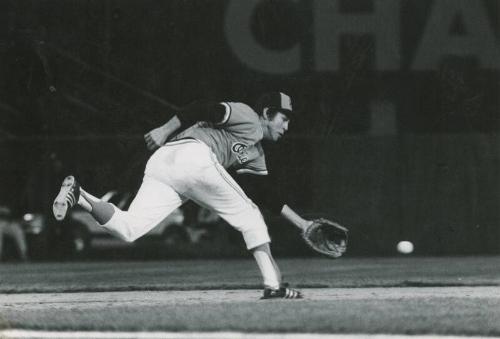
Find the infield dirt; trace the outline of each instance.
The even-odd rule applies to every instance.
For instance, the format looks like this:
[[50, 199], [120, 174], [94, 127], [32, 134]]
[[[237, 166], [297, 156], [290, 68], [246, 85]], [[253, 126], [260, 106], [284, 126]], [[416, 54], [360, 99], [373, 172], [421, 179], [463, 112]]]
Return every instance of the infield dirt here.
[[[262, 291], [258, 288], [258, 276], [250, 261], [211, 261], [127, 263], [74, 263], [70, 264], [46, 263], [39, 265], [1, 266], [0, 271], [4, 293], [0, 295], [1, 328], [53, 330], [110, 331], [221, 331], [292, 333], [348, 333], [477, 335], [490, 336], [500, 334], [500, 277], [497, 271], [499, 257], [479, 258], [352, 259], [338, 261], [315, 259], [282, 259], [285, 274], [302, 289], [306, 297], [302, 300], [259, 300]], [[40, 289], [43, 293], [25, 293]]]

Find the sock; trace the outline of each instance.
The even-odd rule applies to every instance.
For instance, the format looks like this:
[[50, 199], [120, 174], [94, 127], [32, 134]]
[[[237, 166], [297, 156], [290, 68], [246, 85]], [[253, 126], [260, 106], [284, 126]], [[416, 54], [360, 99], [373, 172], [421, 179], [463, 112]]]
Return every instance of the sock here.
[[100, 199], [85, 191], [84, 189], [80, 187], [80, 191], [81, 193], [83, 192], [85, 196], [86, 199], [91, 200], [95, 202], [97, 202], [101, 201]]
[[87, 192], [81, 187], [80, 188], [80, 194], [78, 202], [78, 205], [82, 207], [85, 210], [90, 213], [92, 213], [92, 205], [88, 202], [91, 201], [97, 202], [101, 200], [99, 199]]
[[280, 287], [283, 280], [283, 278], [280, 270], [272, 255], [269, 255], [269, 257], [273, 265], [275, 270], [278, 277], [278, 280], [280, 285]]
[[[83, 196], [80, 192], [80, 195], [78, 201], [78, 205], [80, 206], [86, 211], [90, 213], [92, 212], [92, 207], [88, 202]], [[82, 192], [82, 191], [83, 190], [79, 191]]]
[[111, 203], [104, 202], [88, 193], [82, 189], [80, 189], [80, 197], [78, 202], [80, 206], [81, 206], [92, 215], [97, 222], [102, 225], [106, 224], [112, 217], [115, 213], [115, 209]]
[[275, 266], [274, 261], [269, 255], [269, 254], [262, 250], [254, 250], [253, 254], [256, 260], [262, 276], [264, 285], [266, 287], [274, 289], [278, 289], [280, 286], [280, 275], [279, 271]]

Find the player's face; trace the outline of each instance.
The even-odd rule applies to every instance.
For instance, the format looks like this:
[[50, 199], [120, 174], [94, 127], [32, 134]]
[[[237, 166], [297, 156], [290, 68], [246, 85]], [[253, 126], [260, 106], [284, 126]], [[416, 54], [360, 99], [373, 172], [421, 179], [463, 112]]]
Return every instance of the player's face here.
[[264, 136], [265, 139], [273, 141], [278, 141], [285, 133], [288, 129], [289, 123], [289, 119], [284, 113], [278, 112], [272, 119], [268, 119], [267, 130]]

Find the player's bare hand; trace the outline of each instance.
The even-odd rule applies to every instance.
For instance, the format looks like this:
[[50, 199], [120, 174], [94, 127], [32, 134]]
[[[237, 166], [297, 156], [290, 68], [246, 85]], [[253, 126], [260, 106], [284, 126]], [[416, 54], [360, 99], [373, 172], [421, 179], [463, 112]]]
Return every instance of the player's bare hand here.
[[157, 149], [163, 145], [166, 141], [167, 137], [168, 137], [161, 127], [158, 127], [145, 134], [144, 137], [147, 147], [149, 150], [153, 151]]

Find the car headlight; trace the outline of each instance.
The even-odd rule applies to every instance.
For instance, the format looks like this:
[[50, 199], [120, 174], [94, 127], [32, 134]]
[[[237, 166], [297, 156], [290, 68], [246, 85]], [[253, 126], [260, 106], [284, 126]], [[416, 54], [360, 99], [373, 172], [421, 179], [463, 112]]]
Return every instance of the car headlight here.
[[35, 217], [34, 214], [30, 213], [26, 213], [25, 215], [24, 213], [23, 219], [25, 222], [29, 222], [33, 221]]
[[34, 234], [36, 235], [42, 233], [43, 230], [45, 225], [43, 215], [39, 214], [30, 213], [26, 213], [23, 217], [23, 219], [25, 222], [25, 229], [26, 233]]

